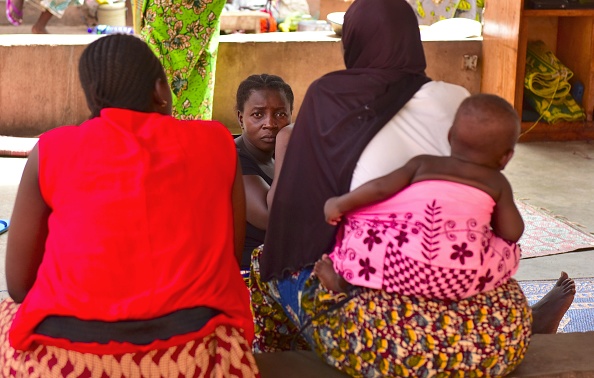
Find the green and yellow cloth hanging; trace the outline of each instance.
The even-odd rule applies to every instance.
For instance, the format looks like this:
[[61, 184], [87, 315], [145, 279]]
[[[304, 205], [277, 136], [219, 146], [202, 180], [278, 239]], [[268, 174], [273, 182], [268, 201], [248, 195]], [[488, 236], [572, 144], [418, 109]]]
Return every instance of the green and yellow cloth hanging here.
[[543, 120], [549, 123], [554, 123], [560, 121], [579, 121], [585, 119], [585, 113], [583, 109], [570, 94], [571, 86], [569, 82], [574, 73], [560, 61], [546, 46], [543, 41], [532, 41], [528, 43], [526, 63], [526, 72], [524, 82], [525, 96], [532, 107], [541, 115]]

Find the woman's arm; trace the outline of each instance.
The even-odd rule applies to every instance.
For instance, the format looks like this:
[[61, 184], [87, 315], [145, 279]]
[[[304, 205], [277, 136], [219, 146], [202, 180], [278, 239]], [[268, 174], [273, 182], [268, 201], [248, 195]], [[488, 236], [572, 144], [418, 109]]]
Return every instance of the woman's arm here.
[[282, 169], [282, 166], [294, 124], [291, 124], [281, 129], [277, 134], [275, 145], [275, 163], [274, 178], [273, 183], [268, 192], [266, 200], [269, 210], [272, 204], [274, 195], [276, 188], [276, 183]]
[[38, 176], [38, 146], [36, 145], [31, 152], [25, 166], [17, 194], [11, 220], [10, 229], [8, 235], [5, 270], [9, 295], [17, 303], [21, 303], [32, 287], [36, 279], [38, 269], [42, 261], [45, 249], [45, 244], [48, 233], [48, 218], [51, 211], [43, 199], [40, 190]]
[[492, 217], [492, 221], [491, 225], [495, 234], [504, 239], [511, 242], [517, 242], [523, 234], [524, 228], [524, 223], [520, 213], [514, 202], [512, 189], [511, 186], [505, 177], [501, 175], [503, 182], [503, 188], [499, 199], [496, 204]]
[[243, 183], [243, 177], [239, 158], [237, 158], [235, 178], [232, 189], [232, 205], [234, 221], [234, 237], [235, 255], [239, 264], [241, 264], [241, 259], [244, 247], [245, 239], [246, 215], [246, 198]]
[[260, 229], [265, 230], [267, 229], [269, 211], [268, 210], [268, 206], [266, 202], [266, 197], [270, 187], [263, 178], [257, 175], [243, 175], [243, 183], [245, 190], [245, 197], [250, 200], [246, 202], [247, 207], [246, 220], [252, 225]]
[[275, 186], [276, 178], [278, 177], [290, 135], [292, 125], [289, 125], [280, 130], [276, 137], [275, 150], [275, 159], [274, 178], [272, 186], [269, 186], [263, 178], [257, 175], [252, 174], [243, 176], [243, 180], [246, 196], [250, 201], [246, 201], [247, 207], [247, 221], [252, 225], [262, 230], [266, 230], [268, 225], [269, 211], [276, 184]]
[[388, 198], [401, 190], [410, 184], [420, 163], [419, 157], [412, 159], [402, 167], [386, 175], [370, 181], [360, 186], [352, 191], [340, 196], [329, 198], [324, 205], [324, 212], [328, 223], [332, 225], [337, 225], [340, 221], [344, 213], [381, 201]]

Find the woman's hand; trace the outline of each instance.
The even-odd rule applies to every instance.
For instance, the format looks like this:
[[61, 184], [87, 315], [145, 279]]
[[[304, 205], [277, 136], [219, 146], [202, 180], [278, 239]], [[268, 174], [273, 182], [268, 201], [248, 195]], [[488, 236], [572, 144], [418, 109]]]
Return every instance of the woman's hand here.
[[339, 224], [342, 219], [343, 213], [339, 210], [338, 201], [338, 197], [330, 197], [325, 203], [324, 207], [324, 211], [327, 223], [335, 226]]

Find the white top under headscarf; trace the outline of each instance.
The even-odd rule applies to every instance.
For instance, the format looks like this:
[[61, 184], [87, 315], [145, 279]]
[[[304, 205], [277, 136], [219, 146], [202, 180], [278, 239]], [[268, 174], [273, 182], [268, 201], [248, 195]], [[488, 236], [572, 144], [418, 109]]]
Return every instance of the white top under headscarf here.
[[455, 114], [461, 102], [471, 94], [464, 87], [440, 81], [430, 81], [422, 86], [398, 113], [376, 134], [365, 148], [358, 161], [351, 182], [351, 190], [371, 180], [385, 175], [402, 166], [413, 157], [421, 154], [440, 155], [450, 155], [450, 146], [448, 140], [448, 132], [453, 123]]

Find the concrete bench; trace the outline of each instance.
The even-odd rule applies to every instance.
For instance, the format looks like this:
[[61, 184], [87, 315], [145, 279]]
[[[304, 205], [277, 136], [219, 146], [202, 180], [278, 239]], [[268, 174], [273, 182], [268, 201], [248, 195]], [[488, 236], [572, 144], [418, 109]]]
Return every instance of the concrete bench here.
[[548, 335], [534, 335], [525, 358], [518, 368], [509, 377], [530, 377], [553, 378], [561, 378], [594, 377], [594, 332], [585, 332], [583, 333], [564, 333]]
[[[534, 335], [525, 359], [521, 364], [509, 377], [572, 378], [594, 377], [594, 332], [546, 335]], [[313, 352], [301, 351], [269, 353], [255, 355], [261, 374], [262, 378], [296, 378], [307, 377], [334, 378], [347, 377], [347, 375], [329, 366], [319, 359]]]
[[305, 377], [336, 378], [344, 378], [349, 376], [332, 367], [325, 363], [316, 356], [314, 352], [308, 351], [287, 351], [283, 352], [256, 354], [254, 355], [259, 368], [262, 378], [301, 378]]

